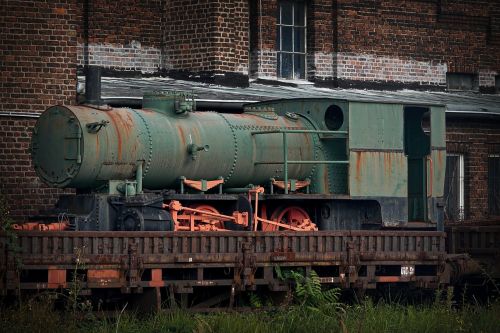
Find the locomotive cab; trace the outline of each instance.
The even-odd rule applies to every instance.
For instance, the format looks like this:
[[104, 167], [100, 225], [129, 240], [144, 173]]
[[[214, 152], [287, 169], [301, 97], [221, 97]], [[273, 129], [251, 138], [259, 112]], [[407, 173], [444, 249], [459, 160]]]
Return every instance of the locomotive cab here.
[[[292, 110], [301, 116], [309, 119], [321, 130], [331, 130], [332, 132], [317, 135], [320, 149], [332, 163], [326, 164], [323, 174], [318, 173], [316, 183], [326, 182], [326, 194], [330, 194], [330, 200], [322, 203], [317, 209], [322, 229], [356, 229], [385, 227], [390, 228], [443, 229], [443, 206], [442, 201], [446, 158], [445, 153], [445, 107], [440, 105], [422, 105], [325, 99], [296, 99], [265, 102], [259, 104], [275, 108], [278, 114]], [[343, 159], [347, 160], [345, 164], [339, 162]]]

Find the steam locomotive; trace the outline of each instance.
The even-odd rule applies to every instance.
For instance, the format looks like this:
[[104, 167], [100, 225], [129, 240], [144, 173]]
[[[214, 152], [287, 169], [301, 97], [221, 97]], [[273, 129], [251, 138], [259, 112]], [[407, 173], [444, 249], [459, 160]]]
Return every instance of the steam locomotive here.
[[40, 215], [35, 223], [28, 223], [18, 228], [36, 228], [41, 230], [204, 231], [237, 230], [276, 231], [396, 229], [443, 230], [443, 206], [442, 201], [446, 158], [445, 143], [445, 108], [440, 105], [424, 105], [354, 101], [325, 98], [275, 100], [252, 104], [240, 113], [197, 112], [194, 97], [178, 91], [145, 94], [142, 109], [112, 108], [105, 106], [52, 106], [41, 115], [34, 129], [31, 148], [33, 165], [39, 178], [49, 186], [76, 189], [75, 194], [62, 195], [53, 209]]

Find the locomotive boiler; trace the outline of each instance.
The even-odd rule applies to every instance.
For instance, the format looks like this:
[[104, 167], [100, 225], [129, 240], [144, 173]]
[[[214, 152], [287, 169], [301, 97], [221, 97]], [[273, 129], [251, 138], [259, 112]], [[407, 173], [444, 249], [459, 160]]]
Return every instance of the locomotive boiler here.
[[142, 109], [114, 108], [99, 106], [54, 106], [43, 112], [35, 127], [31, 146], [33, 165], [40, 179], [50, 186], [75, 189], [76, 193], [61, 196], [54, 209], [38, 216], [37, 228], [62, 228], [72, 230], [177, 230], [264, 230], [331, 230], [397, 228], [442, 228], [442, 200], [445, 164], [444, 125], [444, 107], [437, 105], [411, 105], [329, 99], [299, 99], [270, 101], [253, 104], [240, 113], [197, 112], [194, 98], [185, 93], [152, 93], [144, 96]]

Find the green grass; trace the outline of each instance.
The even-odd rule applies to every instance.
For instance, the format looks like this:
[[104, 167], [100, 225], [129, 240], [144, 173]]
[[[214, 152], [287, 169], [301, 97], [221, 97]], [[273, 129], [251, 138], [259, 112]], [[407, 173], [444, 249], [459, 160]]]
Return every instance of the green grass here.
[[152, 332], [231, 332], [246, 333], [271, 332], [275, 333], [286, 332], [308, 333], [319, 332], [435, 332], [443, 333], [450, 332], [500, 332], [500, 302], [484, 306], [464, 306], [459, 309], [455, 308], [445, 301], [439, 301], [429, 305], [414, 305], [406, 306], [382, 303], [374, 304], [371, 300], [367, 299], [358, 304], [336, 308], [300, 304], [273, 311], [263, 311], [248, 313], [228, 312], [224, 313], [200, 314], [181, 311], [160, 313], [148, 316], [141, 316], [128, 312], [118, 313], [110, 319], [98, 318], [95, 312], [79, 312], [54, 310], [49, 298], [37, 298], [18, 307], [4, 308], [0, 313], [0, 332], [103, 332], [139, 332], [143, 333]]
[[[44, 332], [135, 333], [177, 332], [222, 333], [232, 332], [245, 333], [281, 333], [288, 332], [301, 333], [354, 332], [359, 333], [368, 332], [443, 333], [454, 332], [495, 333], [500, 332], [500, 301], [490, 301], [483, 305], [466, 303], [465, 291], [458, 307], [454, 298], [454, 289], [450, 287], [445, 291], [437, 290], [433, 301], [417, 305], [409, 303], [405, 304], [382, 299], [377, 303], [367, 297], [350, 305], [340, 302], [340, 289], [325, 289], [321, 284], [318, 275], [312, 271], [307, 275], [291, 271], [279, 271], [283, 278], [291, 282], [293, 292], [288, 306], [265, 311], [261, 309], [263, 302], [257, 294], [249, 295], [250, 305], [259, 311], [247, 312], [225, 312], [202, 314], [178, 310], [148, 315], [142, 315], [122, 309], [111, 316], [101, 316], [103, 312], [91, 311], [92, 307], [88, 300], [78, 296], [68, 297], [63, 294], [51, 293], [39, 294], [17, 306], [0, 308], [0, 332]], [[78, 294], [76, 290], [70, 291], [69, 295]]]

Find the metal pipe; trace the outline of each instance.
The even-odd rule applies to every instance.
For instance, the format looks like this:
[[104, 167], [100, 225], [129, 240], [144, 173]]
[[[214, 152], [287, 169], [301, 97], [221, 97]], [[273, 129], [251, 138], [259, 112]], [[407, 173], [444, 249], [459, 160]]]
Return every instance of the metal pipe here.
[[248, 193], [248, 192], [253, 189], [250, 187], [246, 188], [245, 187], [241, 188], [226, 188], [224, 191], [227, 193]]
[[218, 217], [229, 220], [236, 220], [236, 218], [235, 217], [222, 214], [215, 213], [203, 210], [195, 209], [187, 207], [181, 206], [180, 210], [183, 211], [192, 212], [200, 214], [205, 215], [216, 217]]
[[[197, 111], [222, 111], [230, 113], [240, 113], [244, 110], [243, 105], [249, 103], [249, 101], [228, 101], [206, 100], [201, 100], [195, 99]], [[138, 108], [142, 108], [142, 97], [131, 97], [119, 96], [115, 97], [107, 96], [102, 98], [102, 102], [113, 107], [123, 107]]]
[[9, 117], [28, 118], [33, 118], [35, 119], [40, 117], [40, 113], [35, 113], [19, 112], [1, 111], [0, 112], [0, 117]]
[[137, 191], [136, 189], [137, 194], [141, 194], [143, 191], [143, 161], [139, 161], [136, 172], [136, 181]]
[[304, 133], [325, 134], [348, 134], [348, 132], [346, 131], [339, 131], [319, 130], [289, 130], [283, 129], [285, 130], [278, 130], [260, 131], [256, 131], [251, 133], [252, 135], [261, 134], [267, 134], [286, 133]]
[[284, 154], [284, 176], [285, 190], [285, 194], [288, 194], [288, 158], [287, 153], [288, 149], [287, 134], [286, 132], [283, 132], [283, 144], [284, 150], [283, 148]]
[[101, 95], [101, 68], [98, 66], [90, 66], [90, 65], [85, 68], [85, 97], [86, 103], [96, 105], [102, 104]]
[[[317, 161], [311, 161], [303, 160], [305, 161], [293, 160], [287, 160], [286, 163], [289, 164], [349, 164], [349, 161], [336, 160], [330, 161], [321, 160]], [[256, 164], [282, 164], [286, 162], [284, 161], [270, 161], [268, 162], [264, 161], [260, 161], [258, 162], [253, 163]]]
[[126, 107], [136, 109], [141, 109], [142, 107], [142, 97], [136, 97], [138, 98], [132, 97], [105, 97], [101, 99], [103, 104], [104, 104], [108, 105], [112, 107], [121, 108]]

